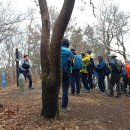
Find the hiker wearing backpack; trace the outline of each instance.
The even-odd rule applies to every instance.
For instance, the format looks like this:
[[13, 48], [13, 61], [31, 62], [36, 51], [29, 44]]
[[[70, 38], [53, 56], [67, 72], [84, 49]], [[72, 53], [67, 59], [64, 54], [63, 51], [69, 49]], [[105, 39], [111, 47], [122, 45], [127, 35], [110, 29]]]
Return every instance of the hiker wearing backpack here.
[[121, 95], [121, 81], [122, 69], [122, 65], [120, 61], [115, 58], [118, 57], [114, 54], [112, 54], [111, 56], [110, 54], [110, 59], [109, 64], [111, 71], [111, 75], [109, 81], [109, 85], [108, 86], [110, 91], [111, 92], [107, 95], [111, 97], [114, 96], [114, 90], [113, 89], [116, 84], [116, 89], [117, 93], [116, 97], [120, 97]]
[[90, 87], [88, 83], [88, 74], [89, 76], [87, 66], [89, 65], [90, 61], [90, 56], [85, 53], [82, 53], [82, 54], [83, 68], [80, 70], [82, 82], [84, 86], [85, 90], [83, 91], [88, 93], [89, 91], [90, 93]]
[[90, 87], [91, 90], [93, 90], [93, 80], [92, 76], [94, 73], [94, 69], [95, 67], [93, 57], [91, 54], [92, 53], [89, 49], [86, 53], [86, 54], [90, 59], [88, 66], [87, 64], [88, 76], [88, 83]]
[[19, 68], [19, 72], [21, 75], [21, 72], [24, 76], [26, 81], [26, 78], [28, 78], [29, 82], [29, 87], [30, 89], [34, 89], [34, 87], [32, 87], [32, 76], [30, 70], [30, 66], [31, 68], [32, 64], [30, 60], [28, 55], [24, 55], [24, 58], [20, 60]]
[[68, 93], [70, 82], [70, 78], [72, 70], [72, 65], [73, 55], [69, 47], [69, 40], [67, 39], [63, 39], [62, 42], [61, 54], [62, 62], [62, 110], [64, 113], [67, 109], [68, 103]]
[[[123, 88], [123, 93], [126, 95], [130, 96], [130, 61], [127, 61], [125, 65], [124, 64], [123, 73], [123, 83], [124, 81]], [[127, 94], [127, 85], [129, 87], [128, 92]]]
[[71, 94], [74, 95], [76, 90], [76, 94], [79, 95], [80, 93], [80, 69], [84, 68], [83, 67], [83, 62], [81, 56], [77, 54], [76, 53], [74, 49], [71, 49], [72, 52], [74, 56], [73, 59], [73, 64], [71, 78]]
[[95, 66], [95, 70], [97, 74], [98, 82], [98, 86], [100, 90], [101, 93], [104, 93], [106, 88], [105, 85], [105, 76], [109, 75], [110, 73], [110, 69], [108, 70], [107, 71], [108, 67], [102, 56], [98, 56], [98, 60], [99, 62], [97, 66], [96, 68]]

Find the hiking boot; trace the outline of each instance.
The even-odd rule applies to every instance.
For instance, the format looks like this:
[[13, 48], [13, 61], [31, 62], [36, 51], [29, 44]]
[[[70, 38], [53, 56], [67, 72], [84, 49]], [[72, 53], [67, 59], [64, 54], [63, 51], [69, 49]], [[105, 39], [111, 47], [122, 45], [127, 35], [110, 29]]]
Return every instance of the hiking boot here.
[[80, 93], [75, 94], [78, 96], [80, 96]]
[[108, 94], [108, 97], [113, 97], [115, 95], [112, 94]]
[[83, 88], [82, 91], [85, 91], [87, 89]]
[[114, 97], [118, 98], [121, 98], [121, 94], [119, 94]]
[[61, 110], [61, 112], [65, 112], [70, 111], [70, 107], [62, 107]]
[[85, 90], [84, 93], [90, 93], [90, 90]]
[[34, 87], [29, 87], [29, 89], [34, 89]]
[[105, 95], [107, 94], [104, 92], [100, 92], [100, 94]]
[[130, 93], [128, 93], [127, 96], [130, 97]]
[[122, 95], [127, 96], [129, 95], [125, 93]]
[[94, 92], [94, 89], [90, 89], [90, 92]]
[[75, 93], [71, 93], [68, 95], [72, 96], [75, 96]]
[[67, 110], [67, 108], [63, 107], [61, 108], [61, 112], [66, 112]]

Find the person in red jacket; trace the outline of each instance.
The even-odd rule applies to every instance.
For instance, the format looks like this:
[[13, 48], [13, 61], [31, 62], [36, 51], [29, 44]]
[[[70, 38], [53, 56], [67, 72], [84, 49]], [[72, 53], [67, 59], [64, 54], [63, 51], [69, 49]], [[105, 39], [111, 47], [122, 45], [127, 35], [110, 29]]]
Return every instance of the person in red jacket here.
[[[127, 75], [123, 78], [124, 84], [124, 94], [129, 94], [127, 95], [130, 96], [130, 61], [127, 61], [125, 67], [125, 68]], [[127, 92], [127, 86], [129, 86], [129, 88], [128, 93]]]

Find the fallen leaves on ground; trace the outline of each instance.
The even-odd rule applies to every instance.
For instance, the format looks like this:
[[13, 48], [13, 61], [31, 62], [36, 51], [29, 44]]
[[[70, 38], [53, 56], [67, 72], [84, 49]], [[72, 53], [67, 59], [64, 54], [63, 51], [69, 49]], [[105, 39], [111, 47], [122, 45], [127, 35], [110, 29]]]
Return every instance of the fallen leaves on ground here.
[[[80, 96], [70, 96], [69, 99], [69, 103], [70, 111], [69, 111], [65, 113], [60, 113], [60, 115], [59, 119], [54, 119], [48, 120], [40, 116], [41, 108], [41, 88], [39, 84], [36, 84], [34, 90], [29, 90], [27, 87], [25, 92], [21, 93], [19, 92], [18, 88], [9, 89], [9, 90], [10, 91], [6, 90], [0, 92], [0, 130], [129, 130], [130, 126], [130, 120], [129, 122], [130, 116], [130, 98], [126, 97], [122, 97], [121, 99], [111, 98], [109, 98], [96, 92], [88, 93], [90, 94], [83, 93], [82, 92]], [[60, 101], [61, 103], [61, 99], [59, 99]]]

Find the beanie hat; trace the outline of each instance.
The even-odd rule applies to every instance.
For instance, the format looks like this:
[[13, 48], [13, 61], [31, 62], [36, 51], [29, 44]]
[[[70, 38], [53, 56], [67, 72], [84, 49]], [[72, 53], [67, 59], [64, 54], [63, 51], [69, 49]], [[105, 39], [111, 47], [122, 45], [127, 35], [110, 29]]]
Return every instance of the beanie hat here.
[[103, 60], [103, 57], [102, 56], [98, 56], [98, 58], [99, 60]]
[[111, 54], [110, 57], [117, 57], [116, 54]]
[[69, 47], [69, 40], [67, 39], [63, 39], [62, 42], [62, 46]]
[[88, 49], [86, 53], [90, 54], [93, 53], [89, 50]]
[[71, 49], [71, 53], [72, 51], [73, 55], [76, 55], [76, 51], [75, 53], [76, 50], [72, 48]]
[[81, 53], [81, 56], [84, 57], [85, 55], [85, 53]]
[[115, 54], [111, 54], [109, 57], [112, 59], [115, 59], [117, 56]]

